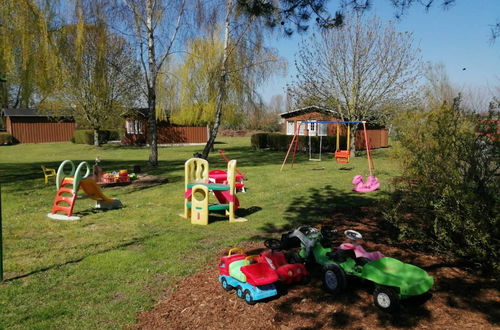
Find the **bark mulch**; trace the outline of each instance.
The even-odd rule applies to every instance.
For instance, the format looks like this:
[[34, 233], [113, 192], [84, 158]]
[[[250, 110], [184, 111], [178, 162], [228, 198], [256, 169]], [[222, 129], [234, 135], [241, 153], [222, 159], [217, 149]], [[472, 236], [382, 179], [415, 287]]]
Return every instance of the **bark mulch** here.
[[[363, 209], [360, 214], [337, 214], [331, 220], [340, 232], [346, 229], [360, 230], [364, 234], [366, 250], [379, 250], [386, 255], [420, 266], [429, 272], [435, 278], [435, 284], [429, 295], [403, 300], [400, 311], [392, 315], [379, 311], [373, 304], [371, 284], [354, 279], [349, 279], [349, 286], [344, 293], [334, 296], [322, 290], [320, 281], [314, 277], [309, 284], [289, 287], [288, 291], [275, 299], [250, 306], [236, 296], [234, 291], [227, 292], [222, 289], [217, 279], [218, 273], [218, 258], [216, 258], [200, 272], [184, 279], [174, 288], [170, 288], [166, 291], [165, 298], [156, 304], [152, 310], [140, 313], [133, 328], [140, 329], [329, 329], [334, 328], [357, 329], [398, 328], [441, 329], [500, 329], [500, 291], [497, 279], [485, 278], [475, 274], [475, 271], [444, 257], [418, 252], [411, 250], [411, 242], [389, 244], [380, 217], [374, 214], [368, 209]], [[243, 247], [248, 254], [255, 254], [264, 250], [263, 244], [249, 243]], [[225, 255], [227, 251], [221, 251], [221, 255]]]

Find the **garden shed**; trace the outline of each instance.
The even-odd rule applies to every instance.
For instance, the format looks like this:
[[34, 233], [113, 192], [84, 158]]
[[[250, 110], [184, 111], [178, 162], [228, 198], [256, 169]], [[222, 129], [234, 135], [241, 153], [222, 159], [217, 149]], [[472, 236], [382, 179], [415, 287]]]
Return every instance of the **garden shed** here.
[[[167, 116], [166, 120], [161, 120], [157, 121], [158, 144], [199, 144], [206, 143], [208, 139], [208, 128], [205, 126], [186, 126], [176, 125], [170, 122], [169, 118]], [[125, 133], [121, 143], [127, 145], [142, 145], [147, 144], [148, 138], [148, 127], [147, 123], [148, 117], [148, 109], [146, 108], [134, 109], [131, 114], [127, 115], [125, 119]]]
[[[287, 135], [294, 135], [296, 129], [302, 121], [337, 121], [340, 119], [335, 117], [333, 112], [324, 108], [316, 106], [310, 106], [283, 113], [280, 115], [284, 123], [284, 128]], [[388, 130], [382, 126], [372, 124], [367, 120], [367, 134], [370, 145], [370, 148], [379, 148], [388, 147]], [[306, 136], [336, 136], [336, 124], [320, 124], [308, 123], [300, 125], [298, 134]], [[363, 132], [360, 128], [356, 134], [356, 149], [358, 150], [365, 149], [365, 145]], [[341, 127], [341, 135], [346, 135], [345, 127]]]
[[11, 108], [3, 110], [3, 118], [5, 122], [7, 133], [11, 135], [16, 143], [37, 143], [60, 142], [68, 141], [72, 138], [76, 126], [74, 118], [69, 115], [62, 115], [53, 116], [39, 112], [35, 109], [27, 108]]

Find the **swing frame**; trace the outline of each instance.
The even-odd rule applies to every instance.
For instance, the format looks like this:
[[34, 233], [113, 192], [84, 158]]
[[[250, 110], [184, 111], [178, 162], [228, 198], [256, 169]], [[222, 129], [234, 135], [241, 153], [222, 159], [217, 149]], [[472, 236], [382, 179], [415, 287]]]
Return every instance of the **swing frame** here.
[[[307, 120], [305, 121], [299, 121], [295, 128], [293, 136], [286, 154], [280, 169], [280, 173], [282, 171], [286, 163], [292, 148], [292, 146], [294, 150], [292, 158], [292, 162], [291, 167], [293, 168], [296, 152], [298, 147], [299, 139], [299, 134], [301, 125], [310, 123], [323, 124], [362, 124], [367, 122], [365, 121], [319, 121]], [[366, 137], [366, 128], [365, 130], [365, 139]], [[338, 138], [337, 141], [338, 144]]]

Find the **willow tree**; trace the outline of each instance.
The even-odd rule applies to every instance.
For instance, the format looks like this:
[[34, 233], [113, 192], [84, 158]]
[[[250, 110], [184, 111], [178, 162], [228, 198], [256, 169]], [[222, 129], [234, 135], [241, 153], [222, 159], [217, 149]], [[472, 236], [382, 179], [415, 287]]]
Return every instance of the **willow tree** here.
[[85, 3], [78, 1], [75, 12], [75, 24], [68, 25], [63, 28], [57, 42], [65, 78], [62, 90], [55, 96], [68, 108], [72, 109], [78, 121], [94, 130], [94, 145], [99, 147], [99, 130], [120, 120], [122, 114], [135, 105], [139, 95], [137, 81], [139, 77], [139, 69], [138, 64], [130, 50], [130, 46], [124, 38], [110, 31], [107, 25], [104, 9], [99, 1], [90, 1]]
[[[182, 64], [175, 75], [178, 79], [178, 102], [172, 117], [174, 121], [179, 123], [208, 125], [211, 131], [214, 127], [218, 109], [218, 97], [220, 86], [221, 59], [223, 55], [223, 42], [219, 37], [218, 31], [213, 31], [212, 35], [191, 39], [188, 44]], [[225, 95], [226, 99], [220, 112], [220, 122], [229, 125], [239, 125], [245, 116], [245, 110], [257, 106], [255, 90], [259, 82], [266, 79], [277, 70], [283, 67], [283, 61], [271, 50], [265, 48], [260, 44], [254, 43], [252, 51], [248, 52], [241, 41], [239, 47], [235, 47], [227, 58], [226, 67], [228, 78]]]
[[[328, 109], [341, 120], [352, 121], [368, 120], [383, 124], [389, 114], [385, 109], [405, 106], [415, 94], [419, 76], [421, 72], [419, 53], [413, 44], [412, 34], [397, 32], [393, 23], [384, 25], [376, 18], [366, 20], [360, 15], [352, 15], [341, 28], [325, 30], [308, 41], [302, 43], [296, 59], [297, 78], [289, 92], [297, 102], [313, 97], [319, 105]], [[351, 130], [351, 151], [355, 151], [355, 130]]]
[[56, 51], [51, 44], [53, 34], [57, 32], [55, 9], [58, 1], [42, 2], [34, 0], [1, 0], [0, 5], [0, 76], [7, 78], [7, 82], [0, 85], [0, 107], [28, 107], [52, 92], [60, 84], [61, 78], [60, 72], [57, 68], [59, 62]]

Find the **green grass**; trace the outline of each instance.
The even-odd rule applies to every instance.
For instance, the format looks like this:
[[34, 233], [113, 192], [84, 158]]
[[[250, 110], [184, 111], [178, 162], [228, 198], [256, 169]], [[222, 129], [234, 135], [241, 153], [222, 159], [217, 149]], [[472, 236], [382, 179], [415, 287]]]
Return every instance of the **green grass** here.
[[[144, 148], [129, 148], [107, 145], [99, 149], [89, 146], [66, 143], [6, 146], [0, 148], [0, 182], [2, 186], [5, 283], [0, 284], [0, 328], [119, 328], [134, 322], [137, 313], [152, 306], [161, 296], [166, 287], [174, 285], [185, 276], [195, 272], [224, 248], [232, 247], [245, 240], [259, 240], [300, 224], [319, 223], [341, 209], [354, 208], [375, 203], [385, 194], [384, 184], [381, 191], [363, 195], [352, 193], [350, 181], [355, 174], [367, 175], [367, 158], [359, 157], [343, 167], [331, 160], [331, 155], [324, 155], [324, 162], [309, 162], [303, 154], [299, 156], [293, 170], [288, 163], [283, 172], [279, 171], [284, 154], [280, 152], [252, 151], [249, 138], [220, 138], [216, 147], [224, 148], [229, 158], [238, 160], [238, 169], [248, 177], [246, 184], [249, 192], [239, 195], [241, 208], [239, 215], [247, 218], [249, 222], [229, 224], [226, 220], [211, 222], [209, 226], [194, 226], [178, 216], [183, 207], [183, 164], [200, 146], [165, 148], [159, 150], [160, 165], [153, 169], [145, 166], [149, 151]], [[104, 189], [104, 193], [123, 202], [125, 208], [105, 212], [92, 210], [93, 202], [89, 200], [78, 200], [74, 212], [82, 217], [82, 221], [66, 222], [50, 220], [45, 215], [50, 211], [55, 194], [55, 184], [44, 185], [40, 164], [56, 169], [63, 159], [93, 162], [96, 156], [100, 156], [104, 170], [116, 170], [140, 164], [147, 173], [169, 178], [168, 184], [147, 188], [117, 187]], [[376, 174], [383, 184], [398, 172], [387, 149], [375, 151]], [[226, 168], [226, 162], [215, 151], [209, 158], [210, 168]]]

